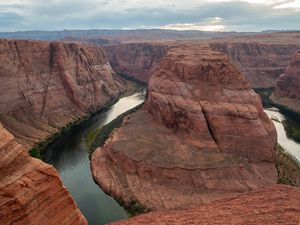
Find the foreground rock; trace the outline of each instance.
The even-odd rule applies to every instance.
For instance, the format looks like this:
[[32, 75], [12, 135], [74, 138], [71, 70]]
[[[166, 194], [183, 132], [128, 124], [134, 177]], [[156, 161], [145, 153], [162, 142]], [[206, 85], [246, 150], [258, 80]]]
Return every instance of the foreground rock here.
[[240, 195], [234, 198], [221, 200], [204, 206], [200, 206], [184, 210], [157, 212], [147, 214], [135, 217], [126, 221], [120, 221], [113, 224], [118, 225], [153, 224], [166, 224], [170, 225], [181, 224], [239, 224], [243, 225], [248, 224], [300, 224], [300, 188], [281, 185], [276, 185], [257, 191]]
[[212, 51], [208, 46], [188, 45], [170, 49], [149, 81], [145, 110], [140, 111], [127, 117], [120, 129], [115, 130], [104, 146], [94, 152], [91, 163], [93, 175], [96, 181], [104, 191], [128, 206], [138, 203], [150, 209], [178, 209], [207, 203], [274, 184], [277, 180], [277, 175], [274, 164], [274, 158], [276, 143], [276, 134], [275, 127], [264, 112], [259, 96], [252, 91], [249, 84], [224, 54]]
[[0, 40], [0, 120], [3, 124], [16, 138], [20, 143], [27, 147], [46, 138], [50, 135], [58, 131], [58, 129], [90, 112], [100, 108], [106, 103], [112, 99], [116, 98], [125, 89], [123, 81], [118, 78], [113, 71], [100, 48], [83, 46], [82, 45], [62, 43], [53, 43], [33, 41], [26, 41]]
[[[231, 43], [212, 43], [210, 46], [215, 50], [228, 54], [232, 61], [246, 76], [246, 78], [250, 83], [253, 88], [270, 87], [275, 87], [277, 81], [279, 77], [284, 71], [288, 65], [294, 53], [297, 46], [293, 44], [274, 44], [258, 43], [248, 42], [252, 39], [248, 38], [251, 39], [247, 42], [240, 42], [236, 41]], [[269, 42], [274, 42], [274, 40]]]
[[158, 64], [162, 57], [166, 54], [168, 47], [167, 43], [131, 43], [133, 44], [128, 44], [105, 46], [104, 48], [108, 57], [110, 63], [115, 71], [121, 74], [129, 75], [143, 82], [148, 82], [150, 75], [156, 68]]
[[292, 110], [300, 112], [300, 49], [294, 56], [290, 65], [286, 70], [285, 72], [280, 78], [277, 83], [277, 85], [275, 91], [271, 97], [271, 100], [278, 104], [286, 106]]
[[61, 224], [88, 224], [80, 212], [71, 196], [69, 195], [68, 191], [64, 188], [56, 170], [51, 166], [29, 156], [25, 148], [16, 142], [13, 135], [11, 134], [0, 124], [0, 225], [17, 224], [39, 225], [44, 224], [54, 225]]

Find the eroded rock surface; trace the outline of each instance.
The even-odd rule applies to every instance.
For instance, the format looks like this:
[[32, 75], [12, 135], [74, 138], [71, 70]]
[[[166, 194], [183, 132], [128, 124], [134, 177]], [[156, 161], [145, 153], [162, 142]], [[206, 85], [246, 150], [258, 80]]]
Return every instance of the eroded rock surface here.
[[139, 80], [144, 82], [148, 82], [150, 75], [156, 68], [158, 64], [161, 59], [166, 53], [168, 48], [168, 44], [152, 43], [132, 43], [130, 44], [126, 44], [106, 46], [104, 48], [108, 57], [110, 63], [115, 71], [119, 73], [128, 75], [133, 77]]
[[185, 45], [171, 48], [161, 62], [158, 68], [151, 76], [148, 87], [145, 109], [129, 116], [125, 119], [121, 128], [115, 130], [104, 146], [96, 150], [92, 157], [92, 171], [95, 179], [105, 192], [127, 204], [137, 202], [144, 206], [155, 210], [164, 209], [184, 208], [193, 205], [205, 204], [220, 199], [274, 184], [277, 180], [277, 175], [274, 164], [274, 152], [277, 140], [275, 127], [264, 112], [259, 96], [255, 94], [242, 74], [231, 64], [229, 58], [220, 53], [212, 51], [208, 46], [196, 45]]
[[77, 207], [74, 201], [68, 192], [63, 186], [58, 174], [53, 167], [29, 156], [28, 152], [22, 145], [18, 144], [12, 135], [0, 124], [0, 225], [19, 224], [37, 225], [46, 224], [52, 225], [63, 224], [69, 225], [72, 224], [88, 224]]
[[277, 84], [275, 91], [271, 97], [272, 101], [285, 106], [296, 111], [300, 112], [300, 50], [298, 50], [295, 54], [290, 64], [290, 65], [282, 75], [278, 81]]
[[291, 44], [272, 44], [262, 43], [240, 42], [235, 42], [231, 43], [212, 43], [210, 46], [215, 50], [228, 54], [232, 61], [246, 76], [246, 78], [250, 83], [253, 88], [270, 87], [275, 87], [277, 81], [279, 77], [284, 71], [288, 65], [294, 53], [298, 46]]
[[246, 225], [245, 224], [300, 224], [300, 188], [281, 185], [276, 185], [271, 187], [265, 188], [254, 192], [243, 194], [233, 198], [220, 200], [204, 206], [199, 206], [194, 208], [190, 208], [186, 210], [180, 210], [156, 212], [135, 217], [126, 221], [120, 221], [112, 224], [119, 225], [151, 224], [155, 225], [160, 224], [176, 225], [185, 224], [234, 224]]
[[84, 46], [75, 44], [42, 42], [21, 40], [17, 41], [11, 40], [0, 40], [0, 120], [3, 124], [16, 138], [20, 143], [27, 147], [46, 138], [51, 134], [55, 133], [58, 129], [96, 109], [100, 108], [110, 100], [118, 96], [125, 88], [123, 81], [118, 78], [110, 66], [103, 53], [102, 48]]

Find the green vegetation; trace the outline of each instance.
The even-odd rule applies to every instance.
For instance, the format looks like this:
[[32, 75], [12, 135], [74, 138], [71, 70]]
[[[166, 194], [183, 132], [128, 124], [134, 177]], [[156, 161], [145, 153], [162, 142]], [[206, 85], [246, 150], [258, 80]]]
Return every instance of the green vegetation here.
[[87, 135], [86, 138], [86, 145], [90, 154], [90, 155], [94, 152], [96, 148], [102, 146], [105, 142], [114, 129], [119, 127], [122, 125], [124, 117], [135, 112], [143, 106], [143, 103], [139, 105], [124, 113], [120, 115], [115, 119], [106, 125], [100, 128], [99, 127], [91, 130]]
[[300, 162], [293, 156], [287, 152], [278, 144], [276, 153], [275, 162], [276, 167], [278, 174], [278, 183], [280, 184], [284, 184], [294, 186], [300, 186]]
[[285, 130], [288, 137], [299, 143], [300, 143], [300, 129], [299, 125], [294, 122], [295, 121], [289, 120], [285, 120], [284, 122], [283, 120], [283, 125]]
[[142, 205], [138, 202], [134, 200], [132, 200], [128, 203], [125, 203], [124, 201], [117, 199], [116, 199], [121, 206], [129, 213], [129, 217], [131, 217], [143, 214], [152, 211], [151, 209], [146, 207]]
[[65, 125], [65, 126], [61, 128], [55, 133], [47, 138], [47, 139], [36, 144], [29, 150], [29, 154], [33, 157], [40, 159], [43, 159], [43, 150], [47, 148], [47, 146], [48, 146], [55, 141], [64, 134], [68, 132], [75, 127], [79, 126], [82, 122], [88, 120], [91, 116], [92, 115], [88, 115], [86, 116], [78, 119]]

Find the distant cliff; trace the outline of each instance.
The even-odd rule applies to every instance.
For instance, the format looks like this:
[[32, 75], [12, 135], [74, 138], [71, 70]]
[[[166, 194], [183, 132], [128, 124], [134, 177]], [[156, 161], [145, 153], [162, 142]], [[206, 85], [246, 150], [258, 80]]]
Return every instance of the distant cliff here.
[[133, 44], [128, 44], [105, 46], [104, 48], [106, 52], [109, 61], [114, 70], [119, 73], [128, 75], [133, 77], [141, 81], [146, 82], [149, 80], [150, 75], [156, 68], [158, 64], [161, 59], [166, 53], [168, 49], [168, 45], [161, 43], [162, 44], [156, 43], [131, 43]]
[[0, 120], [3, 124], [16, 138], [20, 143], [27, 147], [42, 140], [62, 127], [94, 110], [101, 108], [104, 104], [120, 95], [125, 88], [124, 82], [116, 75], [105, 57], [101, 48], [65, 43], [51, 42], [0, 40]]
[[277, 83], [275, 91], [271, 97], [271, 100], [275, 102], [276, 103], [286, 106], [292, 110], [300, 112], [300, 50], [298, 50], [293, 57], [292, 61], [291, 61], [289, 66], [279, 79]]
[[232, 43], [212, 43], [210, 46], [215, 50], [224, 53], [228, 54], [234, 64], [246, 75], [246, 79], [250, 82], [252, 87], [256, 88], [261, 87], [275, 87], [278, 78], [284, 71], [288, 65], [297, 46], [292, 44], [272, 44], [249, 42], [234, 42]]

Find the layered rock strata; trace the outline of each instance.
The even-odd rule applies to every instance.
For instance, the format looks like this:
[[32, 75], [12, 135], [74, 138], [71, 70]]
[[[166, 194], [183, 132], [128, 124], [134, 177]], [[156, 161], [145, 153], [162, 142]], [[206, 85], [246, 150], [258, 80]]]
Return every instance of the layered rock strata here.
[[291, 44], [275, 44], [243, 42], [235, 42], [231, 43], [212, 43], [210, 46], [215, 50], [224, 53], [228, 54], [234, 64], [246, 75], [246, 79], [248, 80], [253, 88], [258, 88], [275, 87], [277, 81], [279, 77], [284, 71], [288, 65], [294, 53], [298, 46]]
[[298, 50], [295, 54], [289, 66], [286, 70], [284, 74], [282, 74], [282, 75], [278, 81], [277, 84], [275, 91], [271, 97], [271, 100], [275, 102], [276, 103], [286, 106], [291, 109], [295, 111], [300, 112], [300, 50]]
[[191, 224], [221, 224], [219, 225], [228, 224], [244, 225], [247, 224], [300, 224], [300, 188], [281, 185], [276, 185], [271, 187], [265, 188], [254, 192], [243, 194], [233, 198], [220, 200], [204, 206], [199, 206], [194, 208], [190, 208], [186, 210], [178, 210], [163, 212], [155, 212], [135, 217], [126, 221], [120, 221], [112, 224], [119, 225], [134, 225], [136, 224], [140, 225], [144, 224], [151, 225], [166, 224], [170, 225]]
[[55, 225], [60, 224], [64, 224], [68, 225], [72, 224], [88, 224], [77, 207], [74, 201], [62, 183], [56, 170], [51, 166], [29, 156], [27, 150], [15, 140], [14, 136], [11, 134], [0, 124], [0, 225], [19, 224], [37, 225], [44, 224]]
[[126, 44], [106, 46], [104, 48], [108, 57], [109, 61], [113, 68], [117, 73], [124, 74], [131, 76], [143, 82], [148, 82], [151, 73], [156, 69], [158, 64], [161, 59], [166, 53], [168, 49], [168, 44], [152, 43], [132, 43], [130, 44]]
[[150, 209], [175, 209], [189, 207], [193, 205], [205, 204], [220, 199], [274, 184], [277, 180], [277, 175], [274, 163], [274, 153], [276, 145], [276, 131], [273, 124], [264, 112], [259, 96], [252, 90], [242, 74], [231, 64], [229, 58], [222, 54], [211, 50], [208, 46], [196, 45], [185, 45], [171, 48], [161, 61], [159, 67], [151, 76], [148, 87], [145, 109], [129, 116], [125, 119], [121, 128], [115, 130], [104, 146], [94, 152], [91, 163], [93, 175], [96, 181], [105, 192], [128, 205], [136, 202]]
[[3, 124], [15, 137], [20, 143], [27, 147], [46, 138], [50, 135], [58, 131], [58, 129], [90, 112], [100, 108], [106, 103], [120, 95], [121, 92], [125, 90], [125, 83], [116, 75], [105, 57], [101, 48], [66, 43], [29, 41], [23, 40], [0, 40], [0, 120]]

